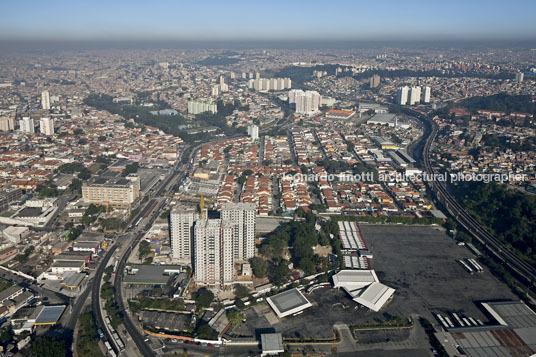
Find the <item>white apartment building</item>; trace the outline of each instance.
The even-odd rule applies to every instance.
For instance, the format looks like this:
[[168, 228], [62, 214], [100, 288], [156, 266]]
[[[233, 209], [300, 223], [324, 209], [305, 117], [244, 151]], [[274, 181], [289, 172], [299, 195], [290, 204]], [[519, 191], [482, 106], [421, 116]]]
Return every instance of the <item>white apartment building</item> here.
[[218, 113], [217, 112], [217, 104], [215, 103], [210, 99], [198, 99], [196, 100], [192, 100], [188, 101], [188, 114], [192, 114], [195, 115], [200, 114], [206, 112], [210, 112], [214, 114]]
[[318, 92], [314, 91], [292, 90], [289, 93], [289, 103], [296, 103], [296, 113], [301, 114], [308, 115], [312, 115], [316, 113], [321, 105], [322, 97]]
[[409, 94], [409, 105], [414, 105], [420, 103], [421, 99], [421, 87], [412, 87]]
[[198, 218], [198, 212], [193, 208], [175, 207], [170, 214], [170, 234], [172, 258], [179, 260], [184, 263], [190, 264], [192, 262], [193, 244], [193, 231], [194, 223]]
[[255, 205], [250, 203], [238, 203], [228, 202], [223, 205], [221, 211], [221, 216], [222, 220], [226, 220], [236, 225], [236, 230], [234, 233], [233, 246], [234, 258], [238, 260], [246, 260], [255, 256], [255, 235], [256, 213]]
[[0, 131], [10, 131], [14, 130], [15, 126], [14, 119], [11, 117], [0, 117]]
[[406, 86], [398, 88], [397, 93], [397, 104], [402, 105], [406, 105], [408, 101], [408, 96], [409, 88]]
[[35, 128], [34, 121], [32, 118], [28, 117], [23, 117], [23, 119], [19, 121], [20, 131], [26, 133], [35, 133]]
[[40, 133], [48, 136], [54, 135], [54, 120], [50, 118], [41, 118], [40, 123]]
[[46, 110], [50, 110], [50, 96], [48, 91], [46, 90], [41, 93], [41, 105], [42, 109]]
[[194, 233], [194, 273], [196, 284], [200, 285], [211, 286], [217, 288], [223, 288], [227, 285], [232, 284], [235, 278], [233, 248], [234, 225], [229, 221], [217, 219], [200, 219], [195, 222]]

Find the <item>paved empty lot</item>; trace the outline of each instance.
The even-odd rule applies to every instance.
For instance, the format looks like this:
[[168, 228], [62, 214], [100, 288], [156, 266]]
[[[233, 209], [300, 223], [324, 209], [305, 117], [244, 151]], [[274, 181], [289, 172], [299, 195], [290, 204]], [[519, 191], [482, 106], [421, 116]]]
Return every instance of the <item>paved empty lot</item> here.
[[[266, 303], [246, 311], [247, 322], [237, 328], [236, 333], [252, 336], [261, 329], [272, 328], [282, 333], [284, 337], [332, 337], [334, 325], [342, 326], [366, 322], [385, 320], [391, 315], [404, 317], [420, 315], [436, 323], [432, 312], [460, 312], [466, 315], [486, 321], [475, 302], [485, 300], [508, 299], [516, 299], [507, 286], [500, 282], [484, 267], [484, 273], [470, 275], [455, 260], [465, 258], [475, 258], [466, 248], [459, 246], [440, 229], [431, 227], [368, 225], [360, 225], [365, 240], [374, 257], [371, 262], [373, 268], [382, 282], [396, 289], [393, 299], [381, 311], [376, 313], [358, 305], [342, 290], [327, 288], [317, 289], [305, 297], [314, 305], [301, 314], [278, 319]], [[402, 355], [423, 356], [431, 355], [427, 337], [418, 322], [414, 328], [407, 330], [356, 331], [357, 341], [347, 337], [337, 348], [337, 355], [396, 356]], [[303, 350], [330, 353], [330, 346], [294, 346], [293, 351]]]
[[366, 243], [373, 254], [372, 265], [381, 281], [397, 290], [392, 301], [383, 309], [394, 315], [405, 316], [412, 314], [419, 314], [433, 320], [430, 311], [461, 312], [469, 316], [486, 320], [474, 301], [501, 299], [517, 299], [507, 286], [497, 279], [484, 267], [485, 272], [472, 275], [466, 272], [455, 260], [463, 258], [474, 258], [473, 254], [464, 246], [459, 246], [442, 231], [437, 228], [427, 227], [370, 225], [360, 225]]

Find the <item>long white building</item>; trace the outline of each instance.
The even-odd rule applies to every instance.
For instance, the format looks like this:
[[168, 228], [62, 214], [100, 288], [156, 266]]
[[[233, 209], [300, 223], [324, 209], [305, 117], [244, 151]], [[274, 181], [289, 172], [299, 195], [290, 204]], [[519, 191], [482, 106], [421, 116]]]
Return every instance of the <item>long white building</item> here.
[[268, 91], [272, 90], [279, 91], [289, 89], [291, 88], [291, 78], [255, 78], [257, 79], [252, 79], [248, 81], [248, 87], [257, 91]]
[[210, 99], [200, 99], [196, 100], [192, 100], [188, 101], [188, 114], [192, 114], [195, 115], [200, 114], [205, 112], [209, 112], [213, 114], [217, 114], [217, 104], [215, 103]]

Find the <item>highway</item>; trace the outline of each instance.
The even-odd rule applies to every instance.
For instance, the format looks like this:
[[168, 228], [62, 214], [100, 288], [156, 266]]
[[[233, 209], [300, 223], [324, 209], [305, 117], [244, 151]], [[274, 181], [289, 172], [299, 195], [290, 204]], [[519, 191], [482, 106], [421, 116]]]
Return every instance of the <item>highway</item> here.
[[[95, 273], [94, 277], [91, 291], [92, 295], [91, 300], [92, 311], [94, 312], [95, 317], [97, 321], [97, 326], [101, 329], [112, 346], [114, 346], [114, 349], [118, 354], [119, 350], [113, 338], [105, 326], [105, 322], [102, 316], [100, 302], [100, 292], [101, 282], [103, 277], [104, 271], [110, 259], [113, 255], [118, 246], [117, 241], [106, 253], [99, 265]], [[80, 313], [75, 314], [76, 304], [74, 309], [73, 307], [73, 316], [70, 318], [72, 319]], [[81, 301], [77, 301], [77, 305], [81, 304]], [[90, 289], [86, 289], [85, 293], [87, 298], [87, 294], [86, 292]], [[82, 296], [78, 299], [83, 301], [86, 298], [82, 300]], [[80, 306], [79, 310], [82, 308]]]
[[[117, 267], [114, 281], [115, 295], [115, 300], [118, 306], [119, 310], [124, 312], [124, 316], [123, 323], [127, 331], [143, 356], [155, 356], [156, 354], [152, 349], [145, 341], [146, 337], [143, 336], [132, 319], [124, 303], [122, 292], [122, 284], [123, 274], [129, 257], [134, 247], [137, 245], [144, 235], [144, 231], [149, 230], [154, 221], [158, 216], [160, 210], [165, 202], [165, 200], [161, 200], [159, 204], [150, 212], [150, 216], [145, 217], [149, 208], [153, 207], [154, 203], [157, 199], [151, 199], [147, 203], [137, 216], [130, 221], [135, 223], [139, 219], [150, 218], [143, 227], [136, 227], [135, 238], [129, 244], [129, 248], [124, 250], [121, 256]], [[187, 171], [178, 172], [182, 165], [175, 168], [169, 176], [160, 186], [153, 197], [159, 197], [162, 193], [167, 192], [174, 186], [175, 182], [180, 182], [185, 176]], [[200, 145], [190, 152], [190, 160]], [[100, 317], [102, 320], [102, 310], [95, 310]]]
[[[429, 186], [439, 201], [443, 203], [460, 224], [475, 236], [480, 243], [494, 256], [505, 264], [514, 272], [521, 282], [533, 289], [536, 281], [536, 269], [521, 259], [507, 248], [502, 242], [495, 237], [481, 224], [464, 209], [450, 193], [447, 189], [444, 183], [433, 181], [428, 182]], [[423, 136], [426, 141], [423, 148], [422, 157], [426, 173], [432, 176], [435, 172], [430, 162], [430, 148], [436, 137], [438, 132], [438, 126], [432, 119], [418, 112], [409, 109], [410, 114], [418, 118], [429, 126], [429, 137]]]

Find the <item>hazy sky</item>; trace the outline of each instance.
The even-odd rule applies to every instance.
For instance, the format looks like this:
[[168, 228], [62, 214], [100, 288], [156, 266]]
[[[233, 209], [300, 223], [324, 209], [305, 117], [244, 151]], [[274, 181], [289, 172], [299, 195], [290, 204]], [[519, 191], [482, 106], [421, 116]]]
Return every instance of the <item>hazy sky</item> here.
[[309, 1], [295, 0], [241, 0], [197, 1], [85, 0], [58, 1], [54, 0], [2, 1], [0, 15], [0, 39], [213, 39], [348, 39], [427, 39], [536, 38], [536, 0], [427, 0], [359, 0], [351, 1], [337, 0]]

